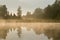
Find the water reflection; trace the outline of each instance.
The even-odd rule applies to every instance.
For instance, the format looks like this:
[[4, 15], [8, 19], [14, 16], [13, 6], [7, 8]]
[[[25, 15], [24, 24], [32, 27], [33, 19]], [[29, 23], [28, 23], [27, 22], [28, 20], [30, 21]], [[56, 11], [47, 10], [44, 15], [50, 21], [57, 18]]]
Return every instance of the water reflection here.
[[44, 34], [45, 32], [45, 36], [46, 34], [50, 40], [51, 36], [53, 39], [54, 40], [60, 40], [60, 27], [59, 29], [60, 26], [56, 26], [56, 28], [52, 28], [54, 27], [50, 28], [50, 27], [46, 28]]
[[35, 40], [35, 34], [33, 30], [32, 29], [28, 31], [25, 27], [20, 27], [22, 28], [21, 39], [22, 40]]
[[[14, 29], [16, 30], [12, 29], [12, 31], [10, 28], [8, 34], [7, 32], [6, 40], [49, 40], [47, 36], [43, 33], [42, 33], [38, 35], [36, 34], [32, 28], [29, 30], [25, 27], [21, 27], [21, 31], [18, 31], [18, 28]], [[18, 33], [20, 33], [20, 37], [19, 38]]]
[[2, 27], [0, 29], [0, 39], [5, 39], [7, 35], [7, 33], [9, 29], [10, 28]]
[[60, 28], [56, 28], [52, 27], [53, 28], [48, 27], [44, 29], [43, 29], [40, 27], [25, 27], [21, 26], [23, 27], [18, 27], [14, 28], [13, 26], [13, 28], [3, 27], [0, 28], [0, 39], [9, 40], [60, 40]]
[[7, 32], [6, 40], [18, 40], [19, 38], [17, 34], [18, 33], [16, 28], [15, 31], [13, 28], [12, 31], [10, 29], [8, 33]]

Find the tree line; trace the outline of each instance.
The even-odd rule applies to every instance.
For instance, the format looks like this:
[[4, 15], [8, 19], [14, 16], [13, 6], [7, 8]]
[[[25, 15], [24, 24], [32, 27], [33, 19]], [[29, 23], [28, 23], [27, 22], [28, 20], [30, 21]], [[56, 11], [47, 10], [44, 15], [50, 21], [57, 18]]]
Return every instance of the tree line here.
[[37, 18], [48, 19], [52, 19], [53, 20], [58, 19], [56, 20], [60, 19], [60, 1], [57, 2], [57, 0], [53, 3], [55, 4], [49, 5], [44, 9], [38, 8], [36, 8], [33, 14], [34, 17]]
[[21, 7], [19, 6], [17, 10], [17, 16], [14, 14], [13, 16], [11, 12], [11, 15], [9, 15], [9, 11], [7, 9], [6, 5], [0, 5], [0, 18], [7, 19], [17, 19], [15, 18], [19, 19], [20, 18], [21, 20]]
[[[38, 8], [37, 7], [31, 15], [31, 12], [28, 11], [26, 15], [26, 17], [30, 17], [38, 19], [60, 19], [60, 0], [59, 2], [55, 1], [54, 4], [50, 5], [49, 5], [44, 9]], [[6, 5], [2, 5], [1, 7], [0, 5], [0, 18], [11, 19], [9, 18], [15, 19], [13, 18], [17, 19], [21, 19], [23, 17], [21, 16], [22, 12], [21, 7], [18, 7], [17, 12], [17, 17], [14, 13], [13, 17], [11, 13], [11, 15], [9, 15], [9, 11], [7, 9]]]

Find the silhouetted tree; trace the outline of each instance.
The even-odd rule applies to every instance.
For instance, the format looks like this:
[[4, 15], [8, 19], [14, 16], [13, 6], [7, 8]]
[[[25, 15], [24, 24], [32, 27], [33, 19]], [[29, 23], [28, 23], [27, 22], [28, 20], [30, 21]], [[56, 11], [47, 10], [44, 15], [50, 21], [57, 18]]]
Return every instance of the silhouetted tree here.
[[3, 18], [7, 15], [7, 10], [6, 5], [1, 5], [0, 8], [0, 17], [4, 17]]
[[10, 18], [9, 11], [6, 12], [8, 13], [6, 13], [4, 18], [6, 19]]
[[31, 12], [28, 11], [26, 16], [29, 17], [31, 17]]
[[50, 19], [51, 18], [52, 18], [54, 14], [52, 13], [53, 11], [51, 6], [49, 4], [48, 7], [47, 6], [44, 10], [46, 14], [45, 17]]
[[52, 5], [47, 5], [49, 6], [45, 8], [45, 12], [46, 16], [44, 17], [47, 17], [49, 19], [60, 19], [57, 17], [60, 17], [60, 3], [56, 3], [56, 2]]
[[41, 18], [43, 13], [42, 10], [43, 9], [38, 8], [37, 7], [32, 15], [34, 18]]
[[18, 19], [19, 18], [21, 18], [22, 10], [21, 12], [21, 7], [19, 6], [17, 10]]
[[14, 12], [14, 15], [12, 17], [13, 19], [17, 19], [17, 17]]

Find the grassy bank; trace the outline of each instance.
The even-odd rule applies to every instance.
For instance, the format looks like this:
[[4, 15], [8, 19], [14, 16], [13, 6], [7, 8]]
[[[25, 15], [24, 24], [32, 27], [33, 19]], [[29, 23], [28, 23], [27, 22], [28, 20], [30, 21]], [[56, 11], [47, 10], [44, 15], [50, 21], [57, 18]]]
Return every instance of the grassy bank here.
[[60, 20], [53, 20], [41, 19], [0, 19], [0, 22], [44, 22], [51, 23], [49, 22], [54, 23], [60, 23]]

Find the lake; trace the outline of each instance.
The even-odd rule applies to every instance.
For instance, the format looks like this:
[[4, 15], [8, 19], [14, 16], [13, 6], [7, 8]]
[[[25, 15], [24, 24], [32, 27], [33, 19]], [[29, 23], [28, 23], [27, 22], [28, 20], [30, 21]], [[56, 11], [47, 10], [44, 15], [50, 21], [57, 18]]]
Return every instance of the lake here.
[[59, 40], [60, 40], [60, 35], [59, 37], [60, 33], [59, 30], [60, 32], [60, 23], [16, 23], [12, 22], [14, 23], [0, 23], [0, 40], [56, 40], [54, 39]]

